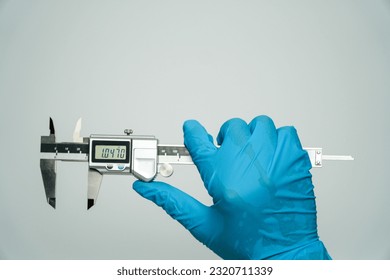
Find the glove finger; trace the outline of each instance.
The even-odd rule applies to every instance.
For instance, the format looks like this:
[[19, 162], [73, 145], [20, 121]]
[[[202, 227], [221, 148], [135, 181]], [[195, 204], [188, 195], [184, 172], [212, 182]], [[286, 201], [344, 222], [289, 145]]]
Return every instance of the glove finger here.
[[229, 120], [223, 124], [217, 137], [217, 143], [220, 145], [226, 145], [229, 143], [238, 146], [245, 144], [250, 137], [250, 131], [246, 122], [243, 120], [239, 118], [234, 118]]
[[272, 119], [268, 117], [263, 115], [255, 118], [249, 123], [249, 128], [251, 132], [251, 137], [250, 141], [251, 143], [257, 158], [263, 163], [264, 167], [268, 167], [268, 165], [272, 162], [278, 141], [278, 136], [276, 128]]
[[189, 120], [184, 123], [183, 127], [184, 137], [184, 143], [186, 147], [189, 151], [194, 162], [196, 164], [203, 159], [207, 158], [215, 153], [217, 149], [213, 143], [213, 139], [211, 135], [209, 135], [204, 127], [198, 122], [194, 120]]
[[[295, 128], [291, 126], [282, 127], [277, 130], [278, 138], [278, 146], [276, 154], [278, 161], [283, 161], [286, 166], [290, 166], [294, 167], [294, 169], [298, 168], [301, 170], [307, 171], [311, 169], [311, 164], [310, 159], [306, 151], [302, 147], [298, 134]], [[286, 154], [285, 150], [289, 150]]]
[[292, 199], [297, 199], [301, 200], [301, 205], [306, 209], [315, 209], [314, 194], [312, 181], [312, 177], [310, 171], [311, 165], [309, 157], [306, 151], [302, 149], [296, 129], [292, 126], [279, 128], [277, 131], [278, 135], [278, 143], [273, 162], [270, 167], [270, 171], [272, 178], [278, 178], [278, 192], [282, 197]]
[[164, 209], [166, 213], [183, 225], [188, 230], [200, 241], [207, 244], [211, 233], [210, 231], [216, 223], [212, 221], [213, 217], [212, 210], [191, 196], [168, 184], [161, 182], [153, 182], [147, 183], [140, 181], [135, 181], [133, 184], [133, 189], [143, 197], [153, 202]]

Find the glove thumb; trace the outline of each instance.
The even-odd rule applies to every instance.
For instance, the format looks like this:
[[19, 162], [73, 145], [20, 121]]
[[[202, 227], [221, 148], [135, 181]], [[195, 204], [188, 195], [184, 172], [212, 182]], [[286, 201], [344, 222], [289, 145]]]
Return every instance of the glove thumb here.
[[135, 181], [133, 184], [133, 189], [143, 197], [153, 202], [164, 209], [166, 213], [183, 225], [186, 229], [190, 231], [192, 235], [204, 244], [207, 244], [210, 239], [210, 234], [214, 231], [210, 231], [215, 225], [213, 211], [208, 207], [186, 193], [166, 183], [154, 181], [147, 183], [140, 181]]

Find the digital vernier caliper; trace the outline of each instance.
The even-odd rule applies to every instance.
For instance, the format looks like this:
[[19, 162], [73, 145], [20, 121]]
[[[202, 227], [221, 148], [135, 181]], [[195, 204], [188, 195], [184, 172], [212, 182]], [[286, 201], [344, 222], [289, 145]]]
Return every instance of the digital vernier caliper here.
[[[132, 135], [132, 130], [126, 129], [123, 135], [90, 135], [90, 137], [80, 137], [81, 125], [81, 119], [78, 120], [73, 135], [73, 142], [56, 142], [53, 120], [50, 118], [50, 136], [41, 136], [41, 154], [40, 165], [47, 201], [54, 209], [56, 206], [56, 160], [88, 162], [89, 167], [88, 174], [88, 198], [87, 209], [90, 209], [96, 202], [103, 176], [103, 174], [126, 175], [133, 175], [138, 179], [146, 182], [151, 181], [155, 178], [158, 173], [165, 177], [171, 176], [173, 172], [172, 164], [193, 164], [192, 158], [184, 145], [160, 145], [154, 136], [140, 136]], [[322, 160], [353, 160], [352, 156], [335, 156], [323, 155], [322, 148], [304, 148], [308, 153], [311, 163], [313, 167], [322, 167]]]

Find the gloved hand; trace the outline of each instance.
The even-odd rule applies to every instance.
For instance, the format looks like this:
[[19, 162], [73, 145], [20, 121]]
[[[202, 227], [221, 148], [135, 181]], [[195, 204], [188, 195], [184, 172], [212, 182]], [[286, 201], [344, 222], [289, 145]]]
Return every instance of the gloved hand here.
[[310, 173], [311, 165], [307, 152], [302, 149], [296, 130], [292, 127], [284, 127], [276, 129], [272, 120], [265, 116], [258, 116], [249, 125], [240, 119], [232, 119], [223, 125], [217, 138], [218, 148], [213, 144], [212, 138], [197, 121], [188, 121], [184, 123], [184, 142], [192, 157], [208, 192], [213, 199], [213, 205], [206, 206], [187, 194], [174, 187], [162, 182], [154, 182], [146, 183], [137, 180], [132, 186], [139, 194], [160, 206], [173, 218], [181, 223], [197, 239], [224, 259], [331, 259], [317, 234], [315, 197]]

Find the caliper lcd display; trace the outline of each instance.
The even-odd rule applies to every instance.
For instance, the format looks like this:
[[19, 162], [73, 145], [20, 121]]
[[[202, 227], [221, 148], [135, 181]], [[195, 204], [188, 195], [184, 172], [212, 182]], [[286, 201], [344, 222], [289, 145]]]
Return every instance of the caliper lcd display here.
[[92, 162], [96, 162], [119, 163], [129, 163], [129, 151], [130, 145], [129, 141], [115, 141], [94, 140], [92, 143]]

